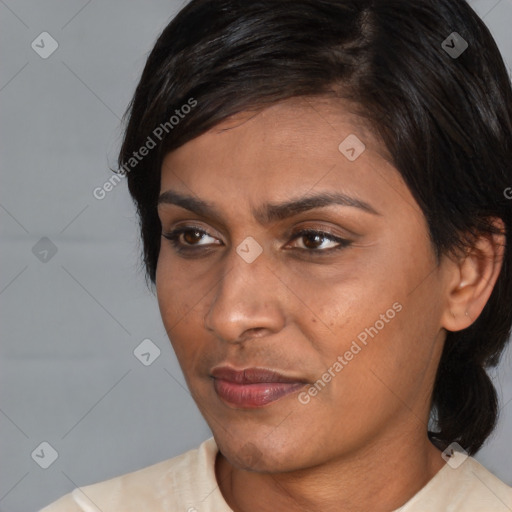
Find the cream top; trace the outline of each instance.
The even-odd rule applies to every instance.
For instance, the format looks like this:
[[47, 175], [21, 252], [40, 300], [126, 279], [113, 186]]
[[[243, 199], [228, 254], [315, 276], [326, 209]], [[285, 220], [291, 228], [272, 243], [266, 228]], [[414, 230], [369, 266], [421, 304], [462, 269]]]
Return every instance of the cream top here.
[[[95, 484], [78, 488], [44, 508], [40, 512], [188, 512], [232, 512], [220, 492], [215, 475], [215, 462], [218, 448], [212, 436], [198, 447], [183, 454], [137, 471]], [[463, 454], [456, 452], [450, 460], [416, 495], [394, 512], [512, 512], [512, 488], [497, 478], [472, 457], [465, 458]]]

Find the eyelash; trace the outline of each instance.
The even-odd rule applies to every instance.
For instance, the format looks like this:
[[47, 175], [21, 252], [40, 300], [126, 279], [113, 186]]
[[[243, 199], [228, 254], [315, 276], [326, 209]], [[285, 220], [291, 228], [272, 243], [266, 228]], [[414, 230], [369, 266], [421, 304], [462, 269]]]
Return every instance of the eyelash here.
[[[188, 226], [178, 228], [167, 233], [162, 233], [163, 237], [170, 241], [172, 245], [179, 254], [192, 254], [198, 256], [202, 256], [211, 246], [210, 244], [202, 246], [184, 245], [179, 241], [179, 237], [184, 233], [195, 232], [215, 238], [210, 235], [204, 229], [192, 226]], [[291, 242], [306, 236], [317, 236], [339, 244], [338, 246], [325, 249], [310, 249], [298, 248], [298, 250], [311, 255], [323, 255], [330, 254], [335, 251], [348, 247], [352, 242], [349, 240], [338, 237], [328, 232], [314, 229], [304, 229], [292, 233]]]

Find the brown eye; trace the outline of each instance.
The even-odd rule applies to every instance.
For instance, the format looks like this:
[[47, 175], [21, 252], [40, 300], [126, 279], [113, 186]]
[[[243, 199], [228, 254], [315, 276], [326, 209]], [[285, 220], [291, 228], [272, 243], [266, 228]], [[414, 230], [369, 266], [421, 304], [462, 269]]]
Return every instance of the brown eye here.
[[203, 250], [214, 245], [223, 245], [220, 241], [203, 230], [195, 227], [181, 227], [167, 233], [162, 233], [162, 236], [170, 241], [175, 248], [177, 252], [182, 252], [199, 250]]
[[318, 253], [325, 253], [331, 250], [339, 249], [350, 245], [350, 241], [336, 236], [330, 233], [316, 230], [302, 230], [302, 231], [295, 233], [292, 240], [296, 243], [296, 247], [303, 250]]
[[308, 248], [309, 249], [317, 249], [320, 245], [321, 247], [324, 237], [318, 234], [312, 233], [308, 234], [302, 236], [304, 246]]
[[196, 242], [201, 241], [202, 237], [204, 233], [200, 231], [194, 230], [189, 230], [187, 231], [182, 233], [183, 239], [187, 244], [191, 245], [195, 245]]

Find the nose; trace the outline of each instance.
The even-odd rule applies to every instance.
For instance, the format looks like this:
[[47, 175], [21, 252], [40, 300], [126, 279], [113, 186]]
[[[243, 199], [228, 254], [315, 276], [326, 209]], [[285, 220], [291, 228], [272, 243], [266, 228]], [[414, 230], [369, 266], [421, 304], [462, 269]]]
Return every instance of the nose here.
[[275, 273], [268, 265], [264, 251], [253, 263], [247, 263], [234, 250], [227, 260], [223, 275], [216, 288], [205, 318], [205, 327], [219, 338], [230, 343], [240, 343], [249, 338], [263, 336], [279, 332], [285, 324], [285, 315], [282, 307], [286, 299], [283, 295], [282, 285]]

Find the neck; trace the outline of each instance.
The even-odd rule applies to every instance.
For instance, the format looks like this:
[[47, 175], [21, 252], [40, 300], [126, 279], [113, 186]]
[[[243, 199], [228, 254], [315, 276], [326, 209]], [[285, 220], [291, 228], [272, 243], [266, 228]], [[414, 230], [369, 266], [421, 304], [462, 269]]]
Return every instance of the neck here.
[[216, 474], [222, 494], [234, 512], [264, 512], [277, 510], [323, 512], [366, 512], [370, 510], [377, 512], [387, 512], [397, 509], [418, 492], [444, 465], [441, 453], [429, 440], [424, 430], [417, 432], [415, 442], [408, 436], [382, 440], [355, 452], [348, 456], [337, 457], [323, 465], [287, 473], [256, 473], [236, 468], [219, 452], [216, 463]]

